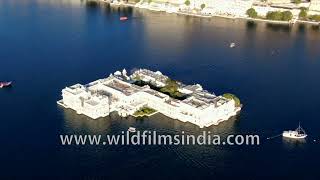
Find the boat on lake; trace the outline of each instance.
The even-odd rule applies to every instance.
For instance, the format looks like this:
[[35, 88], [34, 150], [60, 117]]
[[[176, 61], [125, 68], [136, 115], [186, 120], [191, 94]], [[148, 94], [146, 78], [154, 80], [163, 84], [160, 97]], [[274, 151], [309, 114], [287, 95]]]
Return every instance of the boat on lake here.
[[230, 48], [233, 48], [237, 45], [233, 42], [231, 43], [230, 44]]
[[299, 122], [299, 127], [295, 130], [294, 131], [290, 130], [288, 131], [284, 131], [282, 134], [283, 137], [293, 139], [304, 139], [308, 136], [307, 135], [305, 131], [300, 125], [300, 124]]
[[121, 18], [120, 16], [120, 21], [124, 21], [128, 20], [128, 17], [124, 16], [122, 16]]
[[11, 81], [9, 82], [0, 82], [0, 88], [11, 87], [12, 86], [12, 82]]
[[128, 131], [133, 133], [136, 132], [136, 128], [132, 127], [130, 127], [129, 126]]

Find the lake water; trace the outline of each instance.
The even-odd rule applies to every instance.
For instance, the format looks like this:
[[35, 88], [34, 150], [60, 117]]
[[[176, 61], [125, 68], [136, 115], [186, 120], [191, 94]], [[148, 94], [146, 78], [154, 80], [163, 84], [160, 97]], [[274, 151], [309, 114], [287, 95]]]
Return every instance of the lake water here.
[[[270, 25], [263, 23], [252, 24], [242, 20], [232, 20], [217, 18], [198, 18], [127, 8], [111, 8], [104, 4], [97, 6], [88, 6], [83, 0], [31, 0], [27, 1], [15, 0], [0, 0], [0, 80], [14, 80], [14, 88], [0, 90], [1, 177], [12, 177], [91, 178], [108, 178], [197, 179], [202, 178], [223, 179], [319, 179], [320, 124], [319, 120], [320, 96], [320, 28], [307, 25], [296, 25], [292, 27]], [[111, 72], [125, 68], [129, 70], [140, 67], [159, 70], [173, 78], [188, 84], [199, 83], [206, 89], [217, 94], [228, 92], [236, 94], [244, 105], [240, 115], [217, 126], [201, 129], [191, 124], [169, 119], [159, 114], [146, 119], [120, 118], [115, 114], [95, 121], [55, 105], [61, 97], [61, 88], [77, 83], [86, 83], [108, 76]], [[211, 131], [224, 137], [229, 134], [259, 134], [261, 139], [261, 145], [256, 146], [60, 146], [59, 134], [117, 134], [130, 126], [175, 134], [183, 131], [193, 134], [199, 134], [204, 130]], [[309, 135], [305, 143], [297, 143], [284, 140], [280, 137], [269, 140], [265, 138], [279, 134], [284, 130], [296, 128], [300, 120]], [[125, 22], [119, 21], [119, 17], [124, 15], [130, 18]], [[235, 48], [228, 48], [231, 42], [238, 44]]]

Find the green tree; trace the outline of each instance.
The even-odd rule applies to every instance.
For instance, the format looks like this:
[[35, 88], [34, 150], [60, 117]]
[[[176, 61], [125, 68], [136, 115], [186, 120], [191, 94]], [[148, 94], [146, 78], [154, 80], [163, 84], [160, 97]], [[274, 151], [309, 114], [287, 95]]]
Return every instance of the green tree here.
[[136, 81], [141, 81], [141, 79], [140, 75], [137, 75], [132, 78], [132, 79]]
[[201, 9], [203, 9], [207, 6], [205, 4], [201, 4]]
[[258, 15], [255, 9], [253, 8], [251, 8], [247, 10], [246, 13], [249, 17], [254, 18], [256, 18]]
[[289, 11], [279, 12], [281, 11], [271, 11], [267, 13], [266, 18], [270, 20], [285, 21], [289, 21], [293, 18], [293, 14]]
[[309, 17], [311, 20], [315, 21], [320, 22], [320, 15], [313, 15]]
[[292, 1], [296, 4], [300, 4], [301, 2], [301, 0], [294, 0]]
[[169, 78], [166, 80], [166, 84], [164, 88], [162, 88], [168, 92], [176, 92], [178, 89], [178, 83], [176, 81]]
[[186, 0], [185, 3], [186, 6], [189, 6], [190, 5], [190, 1], [188, 0]]
[[240, 99], [233, 94], [229, 93], [226, 93], [222, 95], [224, 98], [229, 99], [233, 99], [235, 101], [235, 105], [238, 107], [242, 105], [241, 104]]
[[305, 8], [301, 8], [299, 15], [300, 20], [301, 19], [304, 19], [304, 21], [307, 17], [307, 9]]
[[290, 21], [293, 17], [293, 15], [291, 11], [286, 11], [282, 12], [282, 20], [286, 21]]
[[272, 12], [268, 12], [266, 16], [267, 19], [274, 20], [278, 20], [278, 21], [282, 20], [283, 14], [279, 11], [270, 11]]

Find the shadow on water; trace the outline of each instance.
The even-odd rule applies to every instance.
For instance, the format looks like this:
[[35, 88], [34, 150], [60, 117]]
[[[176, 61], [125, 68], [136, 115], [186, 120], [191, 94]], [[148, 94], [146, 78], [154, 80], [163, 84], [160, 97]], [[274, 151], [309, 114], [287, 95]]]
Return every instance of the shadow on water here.
[[113, 19], [113, 17], [111, 16], [114, 12], [116, 10], [112, 7], [111, 6], [109, 3], [103, 3], [102, 8], [103, 13], [106, 15], [107, 19]]
[[267, 27], [266, 25], [267, 28], [272, 30], [275, 31], [290, 32], [291, 30], [291, 26], [287, 24], [277, 24], [267, 23]]
[[86, 6], [86, 7], [91, 8], [97, 8], [99, 5], [100, 4], [96, 1], [92, 0], [88, 0], [85, 2]]
[[74, 110], [68, 109], [67, 109], [60, 107], [62, 111], [64, 119], [64, 131], [69, 133], [74, 132], [87, 134], [85, 133], [94, 133], [92, 134], [99, 133], [103, 133], [108, 129], [110, 128], [111, 124], [110, 117], [103, 118], [99, 118], [95, 120], [92, 119], [84, 115], [77, 114]]
[[108, 3], [105, 3], [101, 4], [101, 6], [106, 15], [113, 14], [111, 13], [116, 13], [121, 16], [129, 16], [133, 14], [133, 8], [131, 7], [127, 7], [119, 6], [113, 7]]
[[14, 92], [14, 90], [13, 86], [11, 86], [4, 88], [0, 88], [0, 91], [7, 92]]
[[256, 22], [252, 21], [247, 21], [246, 24], [247, 28], [250, 29], [256, 29], [257, 25]]
[[320, 25], [312, 25], [311, 28], [312, 30], [316, 31], [320, 31]]
[[303, 33], [304, 31], [305, 33], [306, 28], [305, 24], [299, 24], [298, 27], [298, 31]]
[[282, 139], [283, 145], [284, 147], [288, 149], [303, 148], [304, 148], [304, 147], [306, 144], [306, 140], [304, 139], [292, 139], [284, 138]]

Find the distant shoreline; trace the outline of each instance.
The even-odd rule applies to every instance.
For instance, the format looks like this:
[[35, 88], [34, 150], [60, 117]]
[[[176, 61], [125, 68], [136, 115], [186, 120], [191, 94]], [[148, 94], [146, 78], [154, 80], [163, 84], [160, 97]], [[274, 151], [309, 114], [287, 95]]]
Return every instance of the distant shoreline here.
[[[205, 18], [220, 17], [220, 18], [233, 19], [239, 19], [251, 21], [260, 22], [264, 22], [273, 24], [292, 25], [296, 24], [297, 23], [307, 24], [320, 26], [320, 22], [308, 21], [296, 19], [292, 21], [278, 21], [274, 20], [262, 19], [246, 17], [239, 17], [228, 15], [218, 15], [220, 14], [209, 15], [199, 14], [186, 12], [182, 11], [177, 11], [179, 12], [172, 12], [172, 14], [175, 14], [189, 16]], [[140, 9], [146, 9], [152, 11], [164, 12], [169, 13], [161, 9], [157, 10], [150, 8], [144, 8], [136, 7], [136, 4], [130, 3], [126, 3], [122, 2], [118, 4], [113, 4], [106, 0], [100, 0], [101, 2], [111, 4], [109, 5], [113, 7], [116, 6], [123, 6], [132, 7]]]

